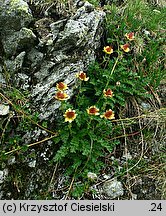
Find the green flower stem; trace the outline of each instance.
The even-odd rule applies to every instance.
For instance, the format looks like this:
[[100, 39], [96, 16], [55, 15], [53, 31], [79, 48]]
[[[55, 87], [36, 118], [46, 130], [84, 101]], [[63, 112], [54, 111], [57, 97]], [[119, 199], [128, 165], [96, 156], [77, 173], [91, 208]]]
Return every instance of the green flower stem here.
[[72, 123], [69, 123], [68, 126], [70, 135], [72, 135]]
[[82, 82], [83, 81], [79, 80], [78, 91], [76, 98], [76, 104], [79, 104], [78, 101], [80, 95], [80, 91], [82, 86]]
[[[106, 90], [110, 81], [110, 79], [112, 75], [115, 70], [117, 64], [120, 58], [120, 57], [119, 53], [118, 56], [114, 64], [110, 74], [108, 78], [107, 82], [105, 86], [105, 88]], [[97, 103], [100, 101], [103, 96], [103, 92], [102, 94], [98, 100]]]
[[105, 84], [105, 88], [106, 90], [110, 81], [110, 79], [114, 71], [120, 57], [119, 54], [115, 62], [110, 74], [107, 81], [106, 86]]
[[59, 109], [63, 111], [67, 110], [66, 109], [66, 101], [61, 101], [61, 105]]
[[88, 121], [87, 131], [88, 130], [89, 130], [93, 119], [90, 117], [90, 121]]

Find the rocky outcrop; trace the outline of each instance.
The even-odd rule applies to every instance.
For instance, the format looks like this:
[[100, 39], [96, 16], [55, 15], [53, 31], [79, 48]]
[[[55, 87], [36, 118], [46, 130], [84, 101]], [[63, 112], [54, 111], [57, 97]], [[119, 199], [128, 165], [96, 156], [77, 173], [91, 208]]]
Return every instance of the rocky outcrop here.
[[[49, 119], [60, 105], [59, 101], [52, 100], [56, 90], [55, 88], [57, 81], [65, 81], [70, 87], [68, 94], [72, 95], [72, 86], [75, 82], [75, 74], [80, 71], [86, 71], [89, 64], [95, 60], [95, 51], [100, 45], [100, 39], [102, 35], [102, 25], [105, 15], [103, 11], [97, 11], [89, 2], [83, 2], [77, 6], [75, 6], [72, 16], [68, 17], [63, 17], [59, 20], [48, 17], [44, 17], [38, 20], [35, 20], [34, 25], [32, 25], [33, 17], [27, 3], [22, 0], [13, 1], [4, 1], [1, 3], [0, 10], [4, 11], [0, 16], [0, 23], [6, 23], [2, 27], [1, 41], [6, 58], [4, 59], [4, 63], [8, 72], [12, 75], [12, 79], [14, 79], [18, 88], [28, 89], [31, 93], [33, 103], [40, 114], [40, 120]], [[31, 24], [30, 28], [27, 27]]]

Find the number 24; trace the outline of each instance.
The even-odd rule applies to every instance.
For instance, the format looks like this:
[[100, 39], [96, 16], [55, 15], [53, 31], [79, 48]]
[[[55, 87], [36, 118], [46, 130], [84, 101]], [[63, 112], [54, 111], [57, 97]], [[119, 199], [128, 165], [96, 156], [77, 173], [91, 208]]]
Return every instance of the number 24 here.
[[155, 203], [151, 203], [152, 209], [149, 211], [157, 211], [157, 210], [161, 211], [162, 210], [161, 203], [157, 204]]

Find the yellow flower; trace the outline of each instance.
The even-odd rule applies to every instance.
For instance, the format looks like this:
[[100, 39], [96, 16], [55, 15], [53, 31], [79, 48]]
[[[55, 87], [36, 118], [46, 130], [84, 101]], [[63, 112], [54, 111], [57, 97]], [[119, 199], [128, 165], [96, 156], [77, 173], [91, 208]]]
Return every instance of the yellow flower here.
[[63, 115], [65, 118], [65, 122], [69, 122], [70, 123], [76, 118], [77, 114], [74, 112], [76, 111], [69, 108], [70, 109], [66, 110], [64, 115]]
[[67, 100], [69, 97], [70, 96], [65, 93], [64, 92], [58, 91], [55, 96], [56, 99], [59, 100]]
[[60, 82], [56, 84], [56, 88], [60, 91], [64, 91], [64, 90], [68, 89], [67, 84], [64, 83], [64, 82]]
[[112, 54], [113, 53], [113, 49], [112, 46], [108, 46], [104, 47], [104, 50], [103, 51], [108, 54]]
[[90, 115], [99, 115], [99, 110], [100, 109], [96, 108], [96, 106], [92, 106], [87, 109], [87, 113]]
[[129, 46], [131, 45], [127, 44], [122, 45], [120, 46], [125, 52], [129, 52], [130, 51]]
[[110, 120], [116, 118], [114, 116], [114, 112], [110, 109], [108, 110], [104, 113], [102, 114], [104, 115], [100, 115], [101, 118], [105, 117], [103, 118]]
[[110, 88], [106, 90], [104, 88], [103, 93], [105, 97], [110, 97], [110, 99], [113, 95], [113, 93], [111, 89]]
[[80, 71], [80, 72], [76, 74], [76, 77], [80, 79], [81, 80], [86, 81], [90, 80], [88, 79], [90, 78], [85, 75], [87, 74], [82, 71]]
[[125, 35], [129, 41], [131, 41], [135, 39], [134, 34], [134, 32], [129, 32], [131, 33], [126, 33]]

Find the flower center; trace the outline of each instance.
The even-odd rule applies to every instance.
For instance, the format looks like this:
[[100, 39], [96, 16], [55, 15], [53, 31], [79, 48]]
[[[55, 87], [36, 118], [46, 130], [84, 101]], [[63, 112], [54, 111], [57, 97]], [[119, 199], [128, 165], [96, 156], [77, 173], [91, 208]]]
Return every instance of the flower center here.
[[108, 89], [106, 92], [107, 97], [108, 96], [112, 96], [112, 92], [111, 89]]
[[66, 114], [67, 118], [71, 119], [75, 116], [75, 112], [72, 111], [68, 111]]
[[128, 49], [129, 48], [129, 44], [124, 44], [126, 45], [123, 45], [124, 50]]
[[133, 38], [134, 34], [133, 32], [132, 32], [128, 34], [128, 38], [131, 39]]
[[59, 84], [58, 82], [58, 87], [61, 89], [65, 88], [64, 87], [64, 85], [61, 81]]
[[83, 73], [82, 73], [78, 76], [82, 79], [85, 79], [86, 77], [87, 76]]
[[105, 113], [105, 117], [108, 118], [112, 116], [113, 112], [112, 111], [108, 111]]
[[94, 114], [97, 112], [96, 108], [90, 108], [89, 111], [89, 113]]
[[57, 97], [61, 99], [64, 99], [65, 97], [64, 93], [60, 92], [57, 92]]
[[113, 47], [108, 47], [106, 48], [107, 52], [111, 52], [112, 48]]

